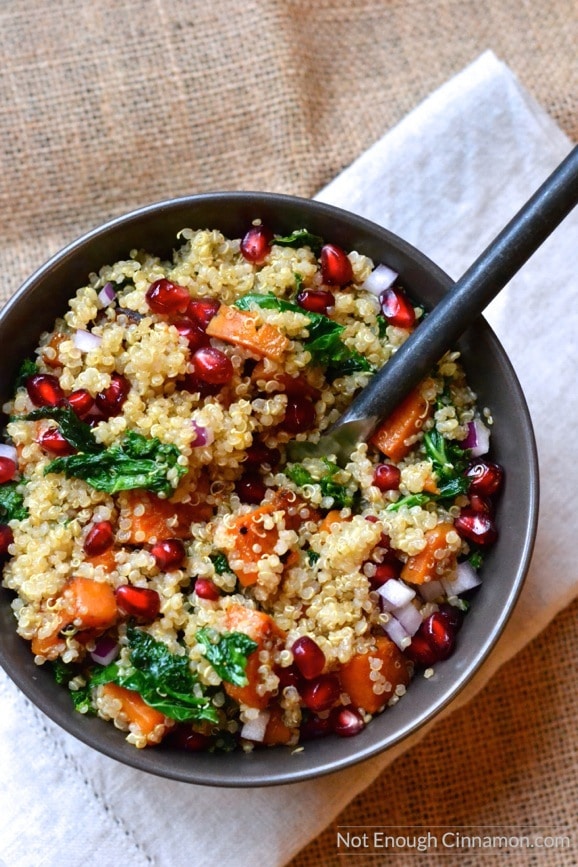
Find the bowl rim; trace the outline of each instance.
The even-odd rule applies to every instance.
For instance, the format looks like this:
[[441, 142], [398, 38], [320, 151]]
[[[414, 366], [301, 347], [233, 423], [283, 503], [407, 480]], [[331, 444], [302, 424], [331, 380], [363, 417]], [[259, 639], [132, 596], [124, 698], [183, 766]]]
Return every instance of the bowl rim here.
[[[455, 679], [442, 690], [440, 697], [407, 723], [397, 727], [392, 735], [383, 736], [339, 760], [332, 759], [308, 768], [288, 767], [287, 771], [265, 774], [260, 770], [252, 772], [251, 753], [241, 773], [227, 775], [219, 757], [213, 771], [199, 773], [194, 764], [183, 763], [183, 767], [166, 767], [157, 751], [132, 749], [129, 754], [123, 747], [124, 737], [117, 743], [99, 735], [95, 737], [83, 727], [83, 718], [71, 709], [67, 714], [44, 693], [38, 681], [12, 665], [0, 635], [0, 664], [19, 689], [56, 724], [98, 752], [131, 767], [181, 782], [226, 787], [268, 786], [299, 782], [343, 770], [383, 753], [420, 730], [451, 703], [479, 671], [494, 648], [512, 614], [525, 582], [533, 552], [538, 520], [539, 494], [538, 455], [530, 413], [516, 373], [502, 345], [484, 317], [475, 326], [485, 332], [515, 391], [516, 411], [520, 418], [528, 479], [528, 516], [518, 565], [506, 600], [473, 659]], [[114, 217], [84, 233], [60, 249], [30, 275], [0, 310], [0, 325], [9, 318], [29, 293], [34, 293], [45, 277], [55, 268], [65, 267], [82, 249], [96, 241], [149, 217], [161, 218], [171, 212], [201, 206], [206, 203], [240, 205], [254, 199], [273, 208], [295, 206], [345, 223], [349, 234], [352, 227], [363, 234], [378, 235], [380, 242], [393, 244], [400, 253], [417, 262], [449, 292], [453, 283], [452, 279], [422, 252], [399, 236], [371, 221], [333, 205], [284, 194], [253, 191], [222, 191], [183, 196], [151, 203]]]

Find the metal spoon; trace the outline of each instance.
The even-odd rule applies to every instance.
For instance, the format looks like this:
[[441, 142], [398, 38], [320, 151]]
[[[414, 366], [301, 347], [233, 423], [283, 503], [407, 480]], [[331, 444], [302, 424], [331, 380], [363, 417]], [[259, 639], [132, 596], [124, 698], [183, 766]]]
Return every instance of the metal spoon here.
[[299, 461], [306, 457], [334, 456], [339, 464], [346, 462], [357, 444], [369, 438], [380, 421], [388, 416], [408, 393], [421, 381], [468, 327], [578, 203], [578, 146], [576, 146], [429, 314], [391, 358], [356, 397], [342, 416], [317, 443], [294, 441], [288, 444], [289, 461]]

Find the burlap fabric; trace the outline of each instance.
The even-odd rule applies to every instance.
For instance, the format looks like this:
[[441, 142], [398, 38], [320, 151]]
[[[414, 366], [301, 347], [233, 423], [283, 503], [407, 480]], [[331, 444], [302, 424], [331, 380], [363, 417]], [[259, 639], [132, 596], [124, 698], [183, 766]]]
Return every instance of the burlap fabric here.
[[[0, 5], [0, 263], [0, 301], [5, 301], [31, 271], [67, 242], [107, 218], [158, 199], [215, 189], [264, 189], [307, 196], [314, 194], [434, 89], [488, 47], [509, 64], [525, 86], [571, 137], [578, 141], [578, 11], [574, 0], [477, 0], [364, 0], [346, 5], [335, 0], [214, 0], [124, 0], [5, 0]], [[385, 864], [388, 853], [341, 854], [336, 843], [338, 826], [445, 827], [533, 829], [548, 835], [574, 834], [574, 849], [508, 850], [510, 864], [577, 864], [576, 809], [578, 790], [575, 769], [578, 741], [575, 723], [578, 705], [574, 673], [578, 660], [575, 603], [495, 678], [479, 697], [436, 728], [432, 736], [396, 762], [293, 862], [292, 866]], [[442, 857], [461, 864], [496, 864], [497, 851], [397, 851], [396, 865], [419, 864]]]

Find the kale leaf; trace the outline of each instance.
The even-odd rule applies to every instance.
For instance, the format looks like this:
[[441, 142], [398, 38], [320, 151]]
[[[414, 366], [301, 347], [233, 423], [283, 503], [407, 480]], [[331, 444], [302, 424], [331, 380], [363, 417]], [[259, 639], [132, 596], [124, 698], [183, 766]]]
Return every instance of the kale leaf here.
[[248, 681], [246, 674], [247, 657], [258, 648], [258, 644], [247, 635], [239, 632], [227, 632], [219, 633], [214, 630], [204, 628], [197, 631], [196, 638], [204, 647], [206, 657], [220, 677], [225, 681], [241, 687], [247, 685]]
[[17, 488], [19, 483], [15, 482], [8, 482], [0, 485], [0, 520], [5, 523], [12, 520], [24, 520], [28, 515], [28, 511], [24, 504], [23, 496], [18, 492]]
[[38, 368], [34, 360], [30, 358], [26, 358], [22, 363], [17, 373], [14, 388], [15, 391], [20, 387], [24, 386], [28, 378], [38, 373]]
[[130, 489], [143, 488], [155, 493], [162, 493], [168, 496], [174, 489], [168, 477], [169, 470], [175, 469], [179, 478], [187, 471], [178, 462], [180, 452], [174, 444], [164, 444], [157, 438], [147, 438], [133, 431], [128, 431], [121, 443], [97, 452], [84, 452], [64, 457], [57, 458], [49, 463], [45, 470], [45, 474], [63, 472], [67, 478], [74, 477], [82, 479], [96, 489], [111, 494]]
[[70, 445], [82, 452], [91, 453], [102, 451], [104, 447], [97, 442], [89, 425], [79, 419], [75, 412], [69, 407], [45, 406], [34, 410], [22, 417], [24, 420], [51, 419], [57, 422], [62, 435]]
[[231, 571], [228, 560], [226, 556], [223, 552], [219, 551], [215, 553], [210, 555], [209, 557], [215, 569], [216, 573], [220, 575]]
[[281, 236], [275, 235], [273, 239], [273, 243], [282, 246], [294, 247], [298, 248], [304, 246], [309, 246], [314, 254], [318, 257], [324, 242], [323, 238], [314, 234], [303, 228], [293, 231], [289, 236]]
[[298, 313], [307, 317], [309, 323], [307, 327], [309, 336], [303, 340], [304, 347], [310, 352], [314, 363], [327, 366], [330, 377], [349, 374], [359, 371], [371, 371], [372, 367], [366, 358], [360, 353], [347, 347], [341, 339], [345, 327], [324, 315], [307, 311], [296, 304], [277, 297], [271, 293], [256, 293], [247, 294], [236, 301], [235, 305], [238, 309], [249, 310], [255, 306], [267, 309]]
[[353, 501], [353, 497], [349, 492], [347, 487], [335, 481], [334, 476], [340, 471], [340, 467], [325, 457], [323, 461], [326, 467], [326, 472], [319, 480], [315, 479], [311, 473], [301, 464], [295, 464], [288, 466], [285, 470], [286, 475], [297, 485], [300, 487], [307, 485], [319, 485], [323, 497], [333, 497], [333, 507], [339, 509], [352, 506]]
[[218, 722], [217, 710], [211, 705], [210, 697], [202, 693], [197, 679], [190, 670], [187, 656], [172, 653], [164, 643], [156, 640], [148, 633], [134, 627], [128, 627], [127, 632], [130, 665], [129, 669], [123, 669], [116, 662], [97, 670], [91, 675], [90, 686], [112, 682], [138, 693], [148, 705], [158, 710], [166, 716], [181, 722], [192, 720]]
[[425, 431], [423, 440], [425, 451], [431, 462], [436, 477], [439, 493], [435, 496], [439, 499], [454, 498], [459, 495], [466, 493], [470, 482], [464, 475], [468, 462], [468, 453], [458, 445], [446, 438], [434, 427], [431, 431]]

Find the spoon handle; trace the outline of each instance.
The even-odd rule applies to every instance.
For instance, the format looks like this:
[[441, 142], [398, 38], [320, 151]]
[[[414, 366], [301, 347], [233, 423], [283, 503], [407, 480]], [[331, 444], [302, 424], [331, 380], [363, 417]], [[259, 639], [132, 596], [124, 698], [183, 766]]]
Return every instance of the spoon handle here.
[[335, 438], [344, 434], [349, 442], [367, 439], [381, 419], [385, 418], [424, 377], [514, 275], [578, 203], [578, 147], [577, 145], [469, 268], [406, 341], [360, 393], [330, 432]]

